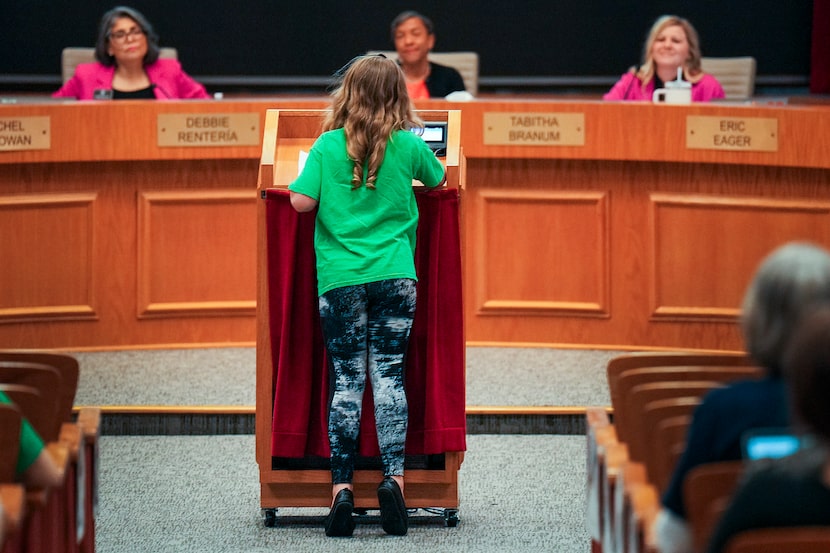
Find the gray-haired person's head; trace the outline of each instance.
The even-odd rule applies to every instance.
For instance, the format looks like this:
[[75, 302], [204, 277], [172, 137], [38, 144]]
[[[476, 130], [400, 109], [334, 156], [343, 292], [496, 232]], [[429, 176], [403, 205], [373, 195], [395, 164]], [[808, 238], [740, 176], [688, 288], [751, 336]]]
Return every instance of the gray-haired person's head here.
[[830, 301], [830, 253], [817, 245], [801, 242], [793, 242], [780, 247], [767, 256], [762, 262], [751, 282], [744, 297], [742, 309], [742, 328], [748, 352], [753, 359], [774, 375], [781, 374], [783, 356], [794, 329], [805, 313], [816, 306]]

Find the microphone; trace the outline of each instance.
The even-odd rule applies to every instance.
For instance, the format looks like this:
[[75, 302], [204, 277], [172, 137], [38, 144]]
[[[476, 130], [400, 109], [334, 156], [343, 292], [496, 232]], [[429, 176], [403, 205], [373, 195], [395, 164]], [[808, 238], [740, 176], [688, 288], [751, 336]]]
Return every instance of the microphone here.
[[158, 89], [164, 95], [166, 99], [174, 99], [174, 97], [166, 91], [166, 89], [159, 85], [154, 83], [153, 85], [154, 89]]

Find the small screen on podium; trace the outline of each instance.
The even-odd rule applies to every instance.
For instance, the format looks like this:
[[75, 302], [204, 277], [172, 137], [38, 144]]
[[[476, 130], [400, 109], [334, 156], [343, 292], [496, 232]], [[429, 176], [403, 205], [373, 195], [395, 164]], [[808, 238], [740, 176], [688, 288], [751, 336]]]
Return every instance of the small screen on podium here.
[[421, 136], [423, 140], [427, 143], [436, 156], [445, 156], [447, 144], [447, 122], [442, 122], [426, 121], [423, 129], [417, 128], [413, 128], [411, 131]]

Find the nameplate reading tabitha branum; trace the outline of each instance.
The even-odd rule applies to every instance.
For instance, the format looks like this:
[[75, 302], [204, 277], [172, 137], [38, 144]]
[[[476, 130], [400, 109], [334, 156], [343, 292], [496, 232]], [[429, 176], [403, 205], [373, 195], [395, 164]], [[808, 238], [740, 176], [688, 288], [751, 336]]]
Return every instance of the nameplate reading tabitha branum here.
[[228, 146], [255, 146], [260, 145], [259, 114], [254, 112], [225, 114], [215, 113], [185, 113], [157, 114], [157, 139], [159, 147], [205, 147]]
[[778, 151], [778, 120], [774, 118], [744, 117], [695, 116], [689, 115], [686, 119], [686, 147], [690, 149], [705, 149], [739, 151], [774, 152]]
[[585, 136], [584, 113], [554, 113], [548, 112], [536, 113], [520, 112], [522, 113], [484, 112], [483, 117], [483, 144], [488, 145], [534, 146], [585, 146]]
[[33, 116], [29, 117], [0, 118], [0, 151], [43, 150], [47, 150], [51, 148], [50, 128], [51, 124], [50, 117], [46, 116]]

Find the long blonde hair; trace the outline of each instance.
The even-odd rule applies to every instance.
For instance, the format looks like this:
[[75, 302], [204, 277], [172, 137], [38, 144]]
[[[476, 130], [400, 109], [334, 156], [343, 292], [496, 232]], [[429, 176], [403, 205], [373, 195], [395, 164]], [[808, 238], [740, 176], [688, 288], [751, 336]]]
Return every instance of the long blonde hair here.
[[344, 128], [349, 159], [354, 163], [351, 183], [353, 188], [359, 188], [363, 182], [364, 168], [366, 168], [366, 186], [374, 189], [378, 171], [383, 160], [388, 140], [395, 130], [405, 130], [422, 125], [421, 121], [414, 115], [403, 74], [397, 63], [382, 56], [362, 56], [353, 60], [346, 71], [341, 84], [332, 95], [332, 109], [323, 124], [323, 131]]
[[663, 15], [656, 20], [650, 30], [644, 45], [642, 63], [636, 75], [644, 87], [654, 78], [656, 70], [653, 58], [652, 50], [659, 34], [666, 28], [672, 26], [678, 26], [682, 28], [686, 36], [689, 47], [689, 57], [683, 64], [684, 79], [692, 83], [698, 82], [703, 76], [703, 72], [701, 68], [701, 51], [698, 33], [689, 21], [684, 18], [674, 15]]

